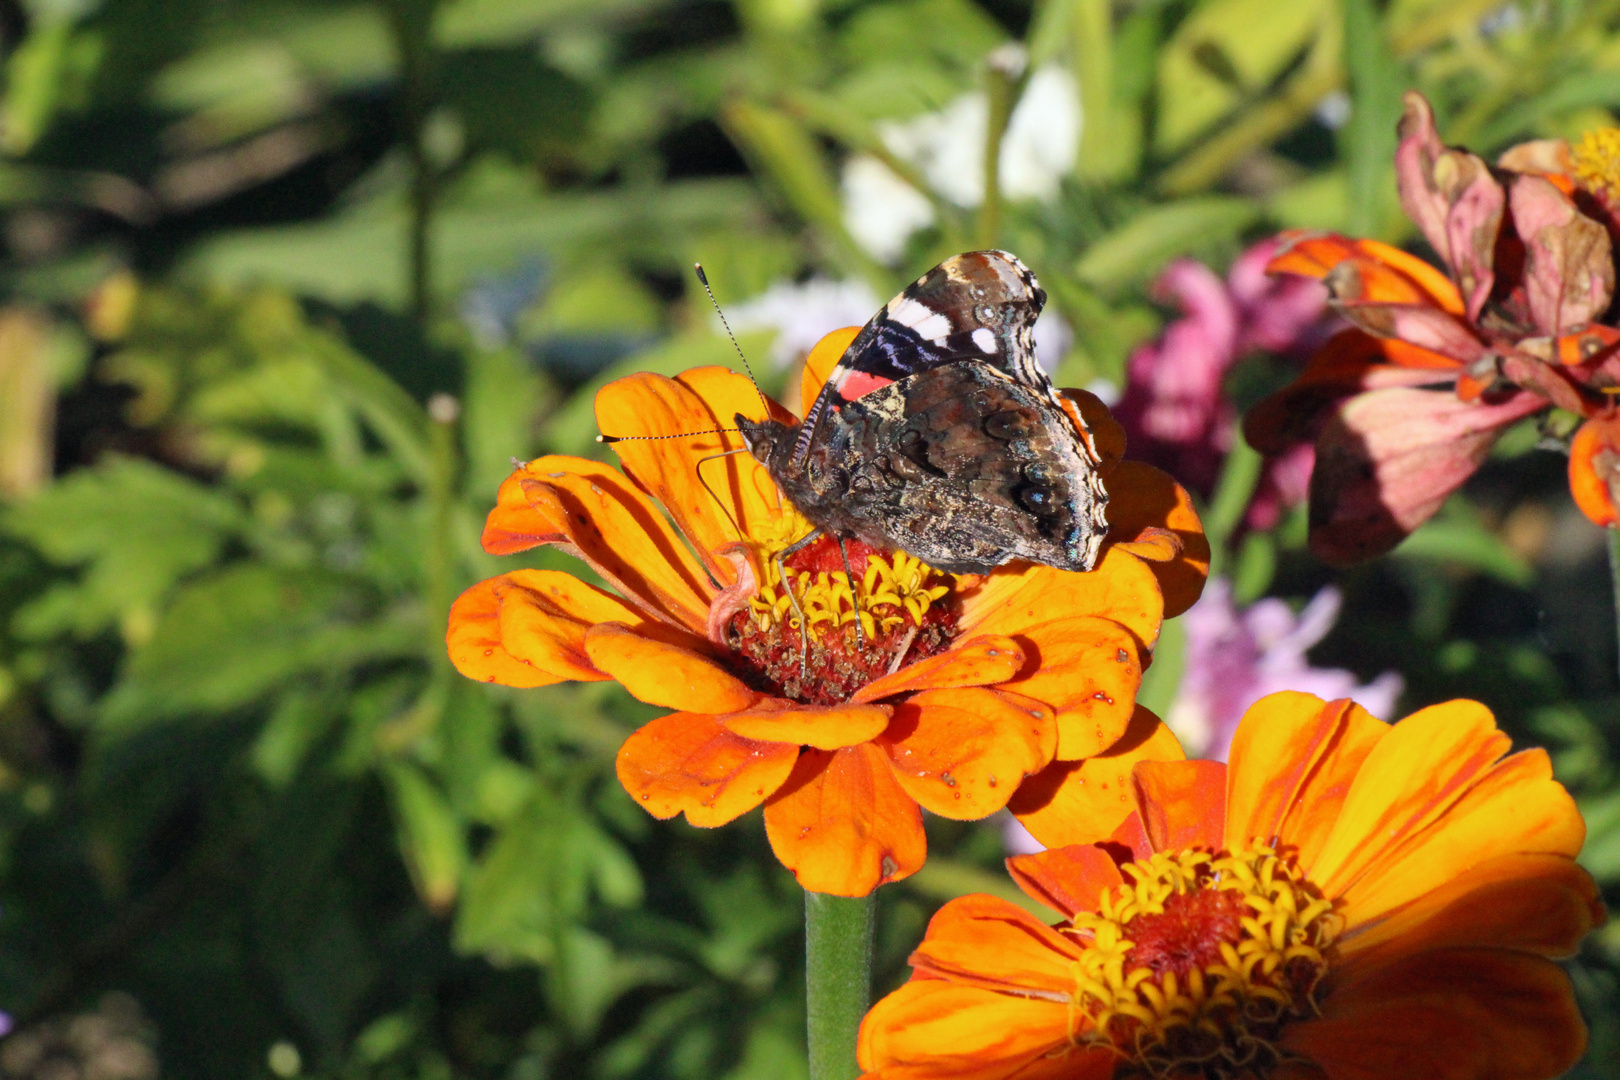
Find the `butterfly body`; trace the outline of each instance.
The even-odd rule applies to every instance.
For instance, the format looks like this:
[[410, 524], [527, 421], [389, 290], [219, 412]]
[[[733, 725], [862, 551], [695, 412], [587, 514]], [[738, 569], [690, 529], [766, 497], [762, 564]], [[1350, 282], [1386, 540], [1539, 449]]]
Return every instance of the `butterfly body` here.
[[1106, 529], [1104, 491], [1090, 442], [1034, 358], [1032, 327], [1046, 297], [1029, 271], [1007, 252], [971, 252], [945, 261], [884, 306], [853, 341], [800, 425], [736, 417], [745, 442], [790, 501], [818, 530], [905, 552], [950, 573], [982, 572], [1017, 559], [1073, 570], [1092, 569]]

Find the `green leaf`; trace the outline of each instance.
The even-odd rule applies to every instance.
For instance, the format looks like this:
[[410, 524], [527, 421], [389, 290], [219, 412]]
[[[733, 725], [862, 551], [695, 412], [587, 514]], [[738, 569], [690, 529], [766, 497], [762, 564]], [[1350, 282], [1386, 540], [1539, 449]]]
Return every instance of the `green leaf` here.
[[1161, 154], [1175, 154], [1242, 105], [1259, 96], [1309, 46], [1333, 12], [1327, 0], [1301, 0], [1281, 5], [1269, 0], [1212, 0], [1197, 5], [1160, 51], [1158, 61], [1158, 120], [1154, 145]]
[[1415, 531], [1393, 551], [1393, 557], [1401, 559], [1430, 559], [1454, 563], [1520, 587], [1529, 585], [1534, 578], [1534, 568], [1499, 537], [1486, 528], [1471, 505], [1462, 496], [1454, 496], [1445, 506], [1442, 511]]
[[429, 909], [439, 913], [448, 911], [458, 895], [467, 857], [462, 825], [443, 794], [417, 767], [405, 761], [395, 760], [387, 765], [385, 772], [395, 812], [401, 848], [419, 894]]
[[1534, 133], [1548, 119], [1560, 113], [1596, 106], [1613, 108], [1620, 107], [1620, 70], [1577, 70], [1570, 73], [1545, 90], [1504, 110], [1483, 126], [1473, 142], [1481, 148], [1497, 147], [1516, 137]]
[[555, 959], [560, 928], [555, 894], [562, 832], [571, 827], [570, 812], [537, 793], [527, 812], [502, 829], [467, 875], [454, 926], [454, 946], [463, 953], [485, 954], [496, 964], [524, 961], [546, 966]]
[[1235, 197], [1201, 196], [1151, 207], [1091, 245], [1075, 266], [1075, 275], [1107, 292], [1146, 281], [1171, 259], [1201, 245], [1227, 240], [1234, 243], [1240, 233], [1261, 218], [1263, 211], [1254, 201]]
[[1601, 795], [1580, 800], [1578, 804], [1586, 823], [1586, 840], [1579, 857], [1580, 864], [1602, 883], [1611, 883], [1620, 879], [1620, 791], [1611, 791]]
[[45, 132], [59, 111], [83, 106], [92, 79], [105, 51], [102, 37], [93, 31], [80, 30], [69, 20], [48, 23], [28, 34], [7, 61], [5, 74], [6, 92], [0, 107], [0, 148], [10, 155], [19, 156], [28, 152]]
[[1393, 156], [1397, 141], [1396, 126], [1402, 111], [1401, 95], [1406, 85], [1402, 70], [1395, 58], [1373, 0], [1343, 0], [1345, 62], [1349, 74], [1352, 110], [1342, 134], [1350, 191], [1349, 232], [1354, 235], [1378, 234], [1393, 200]]
[[122, 676], [99, 710], [104, 731], [123, 733], [150, 722], [195, 712], [216, 713], [249, 704], [299, 676], [320, 672], [343, 672], [364, 662], [419, 656], [425, 636], [414, 612], [364, 622], [372, 603], [366, 592], [344, 578], [312, 568], [290, 569], [249, 563], [230, 567], [186, 585], [162, 616], [150, 638], [129, 656]]
[[63, 565], [89, 564], [77, 584], [58, 587], [16, 614], [15, 631], [37, 640], [62, 632], [88, 638], [122, 619], [127, 634], [139, 640], [150, 628], [156, 606], [182, 577], [215, 561], [226, 538], [246, 528], [245, 514], [233, 498], [140, 458], [108, 457], [103, 464], [73, 473], [5, 513], [4, 529], [28, 541], [50, 560]]
[[838, 246], [847, 264], [883, 290], [888, 276], [867, 257], [846, 230], [838, 186], [825, 155], [815, 138], [797, 119], [784, 112], [752, 102], [735, 101], [723, 111], [722, 119], [728, 133], [750, 159], [756, 171], [770, 180], [796, 214], [819, 229]]
[[311, 749], [331, 728], [340, 715], [330, 695], [302, 687], [295, 687], [279, 700], [252, 747], [251, 758], [254, 768], [272, 788], [284, 787], [293, 780]]

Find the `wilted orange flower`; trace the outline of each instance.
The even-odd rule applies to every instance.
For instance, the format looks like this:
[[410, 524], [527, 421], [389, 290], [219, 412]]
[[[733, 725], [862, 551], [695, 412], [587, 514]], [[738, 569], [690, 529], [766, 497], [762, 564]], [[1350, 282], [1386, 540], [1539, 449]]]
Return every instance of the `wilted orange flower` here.
[[1508, 756], [1509, 742], [1482, 704], [1455, 700], [1386, 725], [1352, 703], [1284, 691], [1253, 705], [1236, 733], [1228, 765], [1210, 761], [1144, 762], [1133, 770], [1133, 812], [1113, 834], [1100, 837], [1090, 822], [1051, 816], [1033, 828], [1050, 850], [1007, 860], [1017, 884], [1067, 920], [1051, 927], [1009, 902], [980, 895], [953, 900], [938, 912], [912, 958], [913, 980], [875, 1005], [861, 1029], [859, 1056], [870, 1080], [1096, 1080], [1127, 1076], [1352, 1080], [1408, 1076], [1521, 1080], [1554, 1077], [1579, 1059], [1586, 1036], [1567, 978], [1550, 958], [1568, 955], [1604, 915], [1593, 880], [1575, 862], [1585, 824], [1539, 748]]
[[1574, 149], [1562, 141], [1537, 141], [1510, 148], [1492, 169], [1474, 154], [1441, 143], [1429, 103], [1413, 91], [1406, 97], [1395, 166], [1402, 205], [1444, 264], [1444, 271], [1386, 244], [1331, 234], [1296, 233], [1269, 270], [1318, 278], [1327, 284], [1334, 308], [1354, 326], [1328, 342], [1295, 384], [1257, 405], [1245, 420], [1245, 435], [1263, 453], [1280, 453], [1300, 441], [1315, 440], [1317, 458], [1310, 491], [1311, 545], [1327, 561], [1349, 562], [1386, 552], [1426, 519], [1473, 473], [1509, 424], [1554, 405], [1588, 420], [1570, 464], [1572, 487], [1583, 510], [1599, 524], [1614, 524], [1620, 481], [1615, 391], [1620, 388], [1620, 330], [1606, 323], [1615, 289], [1614, 239], [1620, 224], [1620, 131], [1593, 133]]
[[[651, 814], [711, 828], [763, 804], [772, 849], [808, 890], [854, 896], [917, 871], [926, 853], [919, 805], [949, 818], [979, 819], [1004, 807], [1022, 779], [1056, 759], [1082, 759], [1111, 747], [1128, 725], [1142, 668], [1164, 615], [1179, 613], [1197, 599], [1207, 567], [1208, 547], [1185, 492], [1155, 468], [1117, 460], [1123, 437], [1100, 404], [1086, 396], [1080, 401], [1107, 464], [1109, 543], [1092, 573], [1071, 573], [1040, 566], [1007, 567], [987, 576], [954, 576], [934, 571], [905, 555], [848, 544], [853, 591], [834, 542], [815, 543], [786, 561], [811, 644], [807, 656], [773, 556], [810, 531], [751, 457], [733, 433], [613, 444], [624, 470], [574, 457], [544, 457], [519, 468], [502, 486], [482, 541], [496, 555], [550, 543], [583, 559], [616, 593], [557, 571], [519, 570], [482, 582], [461, 595], [452, 610], [447, 644], [456, 667], [470, 678], [526, 688], [569, 680], [617, 680], [644, 702], [677, 710], [643, 726], [620, 749], [616, 770], [626, 789]], [[596, 397], [598, 423], [613, 435], [672, 435], [730, 427], [734, 414], [758, 412], [760, 398], [752, 382], [721, 368], [699, 368], [672, 379], [644, 373], [612, 383]], [[810, 401], [855, 333], [852, 329], [829, 335], [807, 360], [803, 399]]]

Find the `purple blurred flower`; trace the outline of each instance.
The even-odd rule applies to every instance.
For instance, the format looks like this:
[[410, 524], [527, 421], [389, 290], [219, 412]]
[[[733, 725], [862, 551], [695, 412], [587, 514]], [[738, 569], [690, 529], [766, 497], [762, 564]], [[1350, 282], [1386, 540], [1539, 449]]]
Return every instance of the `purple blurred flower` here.
[[1281, 599], [1266, 598], [1240, 611], [1232, 601], [1230, 582], [1219, 577], [1209, 581], [1200, 600], [1182, 616], [1186, 638], [1184, 670], [1179, 690], [1166, 718], [1189, 755], [1224, 760], [1233, 733], [1243, 713], [1260, 698], [1281, 690], [1303, 691], [1326, 699], [1351, 698], [1375, 716], [1390, 717], [1404, 685], [1400, 674], [1390, 671], [1362, 686], [1348, 670], [1313, 668], [1304, 654], [1327, 634], [1338, 617], [1342, 597], [1332, 586], [1322, 589], [1297, 615]]
[[[1336, 319], [1326, 306], [1327, 291], [1320, 283], [1290, 275], [1272, 278], [1264, 272], [1279, 243], [1271, 238], [1247, 249], [1234, 262], [1224, 280], [1201, 263], [1186, 258], [1170, 263], [1152, 286], [1158, 301], [1175, 304], [1182, 312], [1155, 341], [1139, 346], [1128, 360], [1125, 388], [1113, 412], [1127, 431], [1131, 456], [1164, 468], [1190, 489], [1209, 495], [1235, 438], [1236, 411], [1222, 392], [1222, 381], [1238, 360], [1260, 350], [1303, 360], [1337, 327]], [[1303, 501], [1310, 460], [1291, 460], [1278, 475], [1264, 478], [1250, 520], [1251, 527], [1270, 528], [1286, 507]]]

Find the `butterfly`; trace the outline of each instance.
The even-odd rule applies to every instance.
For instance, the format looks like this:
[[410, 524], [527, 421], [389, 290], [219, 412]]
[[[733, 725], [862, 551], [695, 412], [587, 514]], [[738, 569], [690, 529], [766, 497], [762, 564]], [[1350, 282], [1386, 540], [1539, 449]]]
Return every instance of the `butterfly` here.
[[1036, 361], [1032, 329], [1047, 298], [1034, 276], [1012, 253], [992, 249], [955, 255], [928, 271], [877, 312], [846, 350], [800, 424], [735, 416], [747, 449], [814, 529], [795, 549], [824, 534], [906, 552], [941, 571], [979, 574], [1016, 559], [1082, 572], [1094, 567], [1107, 526], [1100, 463], [1075, 409], [1067, 405]]

